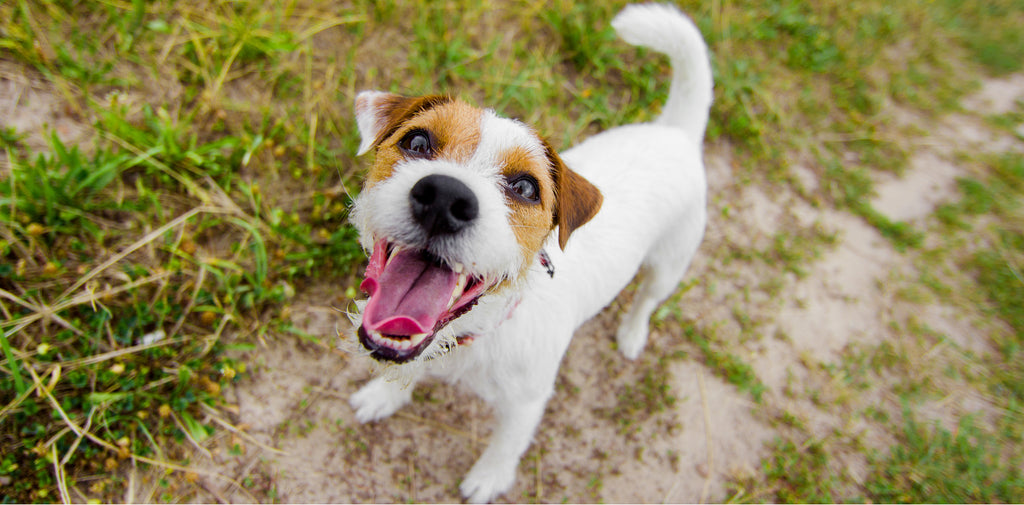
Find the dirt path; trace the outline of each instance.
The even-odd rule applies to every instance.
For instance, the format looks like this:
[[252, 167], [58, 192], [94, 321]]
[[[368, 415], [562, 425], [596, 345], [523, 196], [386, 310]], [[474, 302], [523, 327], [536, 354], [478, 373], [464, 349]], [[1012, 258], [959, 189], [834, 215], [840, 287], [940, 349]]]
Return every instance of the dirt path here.
[[[767, 452], [765, 444], [789, 429], [771, 421], [775, 413], [788, 412], [810, 433], [859, 432], [868, 447], [886, 448], [893, 440], [849, 414], [872, 402], [895, 409], [894, 403], [872, 387], [835, 409], [833, 403], [808, 401], [806, 393], [841, 394], [819, 370], [838, 361], [843, 351], [899, 339], [892, 328], [914, 316], [964, 349], [986, 351], [972, 322], [974, 315], [941, 303], [914, 303], [897, 294], [906, 281], [920, 275], [911, 255], [902, 254], [862, 219], [844, 212], [814, 207], [795, 193], [768, 193], [737, 181], [726, 144], [707, 148], [712, 218], [704, 244], [689, 274], [692, 285], [666, 308], [653, 333], [650, 346], [636, 363], [626, 361], [610, 346], [617, 314], [626, 296], [578, 331], [562, 367], [557, 391], [533, 444], [521, 463], [516, 486], [503, 499], [514, 501], [688, 502], [729, 499], [726, 482], [755, 474]], [[346, 400], [373, 372], [366, 361], [290, 336], [281, 336], [254, 353], [253, 374], [227, 396], [238, 407], [233, 420], [246, 425], [248, 437], [222, 437], [210, 446], [212, 459], [200, 458], [200, 465], [235, 479], [241, 487], [204, 477], [201, 481], [214, 498], [232, 501], [330, 502], [459, 502], [458, 483], [482, 449], [492, 424], [489, 411], [479, 400], [446, 386], [429, 384], [417, 390], [414, 402], [388, 421], [358, 425]], [[874, 207], [887, 216], [926, 228], [934, 207], [957, 196], [955, 178], [966, 174], [954, 155], [960, 150], [1022, 151], [1024, 142], [991, 129], [977, 116], [1008, 110], [1024, 93], [1024, 76], [987, 82], [980, 92], [965, 101], [966, 113], [946, 116], [936, 123], [894, 111], [895, 120], [926, 126], [931, 133], [914, 148], [906, 174], [877, 179]], [[837, 237], [816, 261], [803, 265], [804, 275], [776, 271], [768, 280], [756, 263], [730, 261], [727, 252], [736, 248], [764, 248], [779, 231], [814, 227]], [[731, 343], [765, 388], [761, 404], [704, 365], [685, 335], [688, 327]], [[349, 329], [334, 308], [349, 303], [327, 285], [301, 293], [291, 307], [295, 326], [310, 335], [327, 336]], [[953, 400], [926, 410], [940, 421], [984, 406], [984, 401], [964, 390]], [[867, 462], [861, 453], [834, 455], [855, 481], [864, 477]], [[815, 173], [797, 166], [796, 172], [809, 194], [817, 190]]]

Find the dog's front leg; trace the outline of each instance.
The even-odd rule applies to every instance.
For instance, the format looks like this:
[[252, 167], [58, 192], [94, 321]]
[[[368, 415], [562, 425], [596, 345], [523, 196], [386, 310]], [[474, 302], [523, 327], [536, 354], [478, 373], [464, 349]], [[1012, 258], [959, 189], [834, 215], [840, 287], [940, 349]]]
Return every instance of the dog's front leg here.
[[522, 401], [505, 401], [495, 406], [499, 424], [492, 436], [488, 446], [462, 482], [460, 489], [464, 497], [469, 501], [475, 503], [486, 503], [510, 489], [515, 480], [519, 460], [530, 444], [537, 427], [543, 415], [550, 392]]

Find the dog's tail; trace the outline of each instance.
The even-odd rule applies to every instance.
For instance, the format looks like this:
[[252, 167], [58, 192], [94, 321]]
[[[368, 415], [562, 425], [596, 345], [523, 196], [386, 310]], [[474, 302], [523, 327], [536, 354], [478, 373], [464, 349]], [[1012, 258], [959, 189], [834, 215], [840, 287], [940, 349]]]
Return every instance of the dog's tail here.
[[713, 81], [708, 49], [699, 30], [689, 18], [673, 6], [658, 4], [628, 5], [610, 23], [622, 39], [633, 45], [648, 47], [669, 56], [673, 70], [669, 96], [657, 123], [680, 127], [698, 144], [702, 142], [707, 124], [712, 100]]

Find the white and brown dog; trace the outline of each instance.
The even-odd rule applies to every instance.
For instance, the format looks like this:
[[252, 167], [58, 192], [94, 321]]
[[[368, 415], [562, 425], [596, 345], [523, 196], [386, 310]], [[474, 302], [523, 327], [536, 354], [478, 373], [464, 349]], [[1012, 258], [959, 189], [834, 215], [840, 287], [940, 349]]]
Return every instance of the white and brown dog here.
[[626, 358], [635, 359], [645, 346], [651, 312], [676, 289], [701, 241], [706, 223], [706, 185], [701, 146], [712, 100], [712, 75], [706, 46], [696, 26], [676, 8], [660, 5], [627, 6], [611, 23], [624, 40], [668, 54], [675, 69], [663, 114], [653, 123], [624, 126], [600, 134], [559, 155], [528, 126], [444, 96], [408, 97], [366, 90], [355, 98], [357, 121], [362, 138], [359, 153], [377, 149], [364, 189], [354, 203], [352, 218], [371, 257], [361, 289], [370, 296], [354, 317], [361, 345], [377, 360], [394, 364], [350, 398], [360, 423], [383, 419], [410, 401], [415, 382], [427, 376], [466, 386], [494, 407], [499, 424], [488, 446], [461, 484], [461, 491], [470, 501], [489, 501], [512, 486], [519, 459], [529, 445], [552, 391], [560, 361], [576, 328], [608, 305], [642, 268], [644, 273], [631, 308], [624, 316], [615, 339]]

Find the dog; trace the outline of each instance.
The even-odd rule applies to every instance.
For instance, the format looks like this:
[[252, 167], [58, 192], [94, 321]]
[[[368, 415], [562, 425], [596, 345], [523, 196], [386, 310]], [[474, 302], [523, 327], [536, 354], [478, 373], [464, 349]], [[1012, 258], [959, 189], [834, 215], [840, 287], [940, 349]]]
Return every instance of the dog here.
[[386, 418], [410, 401], [415, 383], [430, 376], [471, 389], [494, 409], [498, 424], [485, 450], [462, 481], [459, 489], [469, 502], [489, 502], [513, 486], [519, 460], [527, 449], [552, 395], [558, 367], [576, 329], [612, 302], [640, 271], [642, 280], [615, 336], [618, 348], [627, 359], [636, 359], [645, 345], [652, 311], [676, 290], [702, 240], [706, 224], [706, 182], [701, 147], [712, 101], [713, 82], [708, 50], [698, 28], [678, 9], [663, 5], [631, 5], [617, 15], [611, 24], [624, 41], [669, 55], [673, 69], [668, 100], [654, 123], [622, 126], [600, 133], [560, 155], [529, 126], [447, 96], [407, 97], [379, 91], [362, 91], [355, 98], [355, 116], [361, 139], [358, 155], [374, 150], [376, 157], [349, 215], [370, 258], [360, 289], [369, 296], [352, 316], [359, 343], [385, 371], [349, 398], [357, 420], [364, 423]]

